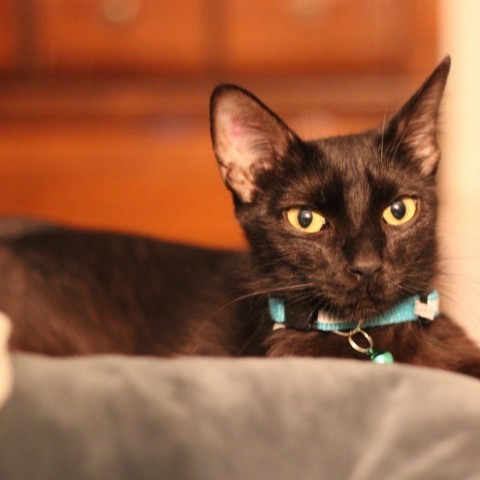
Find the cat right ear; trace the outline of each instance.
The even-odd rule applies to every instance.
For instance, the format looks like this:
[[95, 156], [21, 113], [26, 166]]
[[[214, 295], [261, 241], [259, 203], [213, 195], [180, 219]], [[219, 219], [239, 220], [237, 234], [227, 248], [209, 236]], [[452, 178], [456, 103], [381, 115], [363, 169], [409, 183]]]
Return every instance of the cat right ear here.
[[220, 85], [212, 92], [210, 108], [211, 131], [213, 147], [223, 179], [227, 186], [241, 202], [247, 203], [251, 202], [257, 190], [256, 179], [259, 172], [272, 169], [277, 160], [285, 156], [290, 142], [294, 139], [295, 135], [278, 116], [271, 111], [249, 92], [233, 85]]
[[389, 129], [393, 140], [391, 147], [394, 155], [401, 148], [408, 152], [409, 156], [418, 166], [423, 175], [431, 175], [435, 173], [440, 159], [440, 151], [437, 139], [437, 128], [440, 106], [450, 67], [450, 57], [446, 57], [411, 98], [390, 121]]

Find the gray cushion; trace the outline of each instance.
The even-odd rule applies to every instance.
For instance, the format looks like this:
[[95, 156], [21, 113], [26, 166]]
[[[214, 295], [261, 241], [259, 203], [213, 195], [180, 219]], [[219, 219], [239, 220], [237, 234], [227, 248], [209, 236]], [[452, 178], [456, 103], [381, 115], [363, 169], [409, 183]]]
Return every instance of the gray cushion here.
[[397, 365], [381, 366], [370, 363], [327, 359], [226, 359], [189, 358], [172, 360], [113, 356], [100, 356], [75, 359], [56, 359], [17, 353], [14, 357], [15, 385], [13, 395], [0, 412], [0, 476], [1, 480], [170, 479], [247, 480], [284, 479], [459, 479], [480, 478], [480, 383], [474, 379], [450, 373]]

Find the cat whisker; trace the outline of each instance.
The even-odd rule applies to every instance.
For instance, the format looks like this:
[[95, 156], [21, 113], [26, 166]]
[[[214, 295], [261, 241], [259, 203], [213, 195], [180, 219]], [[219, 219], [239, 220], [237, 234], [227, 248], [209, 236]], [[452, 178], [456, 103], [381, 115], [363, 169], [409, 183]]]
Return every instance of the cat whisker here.
[[[253, 291], [243, 295], [239, 296], [224, 304], [213, 313], [210, 317], [203, 321], [193, 336], [193, 341], [199, 337], [205, 327], [216, 317], [232, 305], [242, 301], [254, 298], [258, 298], [267, 295], [279, 293], [290, 292], [311, 287], [311, 284], [302, 283], [300, 284], [286, 285], [282, 287], [271, 287], [271, 288]], [[194, 354], [198, 347], [198, 343], [196, 343], [191, 353]], [[248, 323], [242, 322], [243, 326]]]
[[[263, 317], [260, 322], [260, 328], [254, 331], [247, 340], [237, 352], [237, 356], [241, 356], [251, 344], [252, 342], [259, 333], [264, 327], [267, 322], [269, 322], [268, 318], [267, 317]], [[258, 318], [256, 321], [258, 322]]]
[[442, 297], [451, 302], [459, 312], [463, 312], [465, 316], [463, 323], [480, 324], [480, 320], [479, 309], [478, 304], [475, 303], [475, 300], [466, 298], [464, 294], [451, 289], [443, 289], [442, 292]]

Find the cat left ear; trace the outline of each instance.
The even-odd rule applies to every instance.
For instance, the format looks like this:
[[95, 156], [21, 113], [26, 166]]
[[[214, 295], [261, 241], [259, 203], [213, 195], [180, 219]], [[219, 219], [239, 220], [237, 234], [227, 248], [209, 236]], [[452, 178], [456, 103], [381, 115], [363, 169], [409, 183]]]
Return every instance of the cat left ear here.
[[249, 92], [241, 88], [231, 85], [221, 85], [214, 90], [211, 99], [211, 131], [213, 147], [224, 181], [228, 187], [240, 201], [247, 203], [251, 202], [257, 189], [256, 179], [259, 172], [272, 169], [276, 160], [285, 156], [290, 142], [295, 136], [282, 120]]
[[390, 121], [387, 131], [391, 134], [391, 148], [394, 155], [402, 146], [409, 156], [419, 164], [421, 173], [427, 176], [435, 173], [440, 159], [440, 151], [437, 139], [437, 128], [439, 113], [439, 109], [450, 68], [450, 57], [446, 57], [411, 98]]

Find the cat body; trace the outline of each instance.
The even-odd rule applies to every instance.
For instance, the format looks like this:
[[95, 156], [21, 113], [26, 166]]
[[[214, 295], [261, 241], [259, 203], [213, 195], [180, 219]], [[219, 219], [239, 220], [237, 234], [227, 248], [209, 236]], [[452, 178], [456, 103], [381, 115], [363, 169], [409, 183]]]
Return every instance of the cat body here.
[[247, 344], [253, 325], [244, 325], [238, 329], [237, 320], [247, 316], [248, 302], [236, 302], [227, 308], [220, 308], [245, 293], [242, 280], [248, 260], [246, 253], [211, 250], [163, 242], [137, 236], [63, 228], [26, 219], [1, 219], [0, 224], [0, 308], [12, 318], [14, 327], [10, 344], [12, 349], [56, 355], [75, 355], [105, 353], [169, 356], [175, 354], [235, 355]]
[[[179, 354], [298, 356], [331, 356], [343, 358], [369, 358], [353, 347], [348, 335], [309, 329], [275, 328], [268, 307], [269, 298], [277, 298], [286, 306], [312, 313], [323, 312], [335, 320], [354, 322], [360, 330], [363, 322], [382, 314], [414, 295], [425, 297], [433, 290], [438, 268], [436, 233], [437, 199], [435, 178], [440, 155], [436, 137], [438, 111], [451, 62], [445, 59], [401, 110], [379, 128], [353, 135], [310, 141], [301, 140], [285, 123], [250, 93], [236, 86], [219, 86], [212, 95], [211, 122], [213, 145], [223, 179], [233, 195], [236, 214], [252, 250], [249, 254], [201, 249], [165, 243], [133, 236], [79, 231], [26, 222], [0, 224], [0, 308], [13, 318], [12, 348], [61, 355], [114, 352], [165, 356]], [[412, 321], [362, 329], [375, 347], [390, 351], [396, 361], [441, 368], [480, 376], [480, 351], [454, 322], [441, 314], [432, 322]]]

